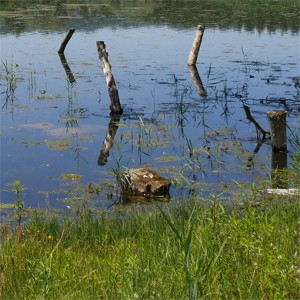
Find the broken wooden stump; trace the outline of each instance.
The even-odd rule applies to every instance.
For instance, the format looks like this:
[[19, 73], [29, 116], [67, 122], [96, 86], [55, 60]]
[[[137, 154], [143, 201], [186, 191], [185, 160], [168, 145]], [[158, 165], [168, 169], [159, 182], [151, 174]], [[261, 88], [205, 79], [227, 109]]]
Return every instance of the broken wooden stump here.
[[154, 171], [147, 168], [139, 168], [137, 169], [131, 169], [127, 171], [122, 173], [121, 182], [122, 194], [128, 197], [141, 196], [147, 198], [155, 198], [159, 200], [169, 199], [169, 192], [171, 181], [163, 177]]
[[267, 112], [267, 115], [270, 126], [271, 138], [271, 142], [272, 146], [275, 151], [286, 151], [287, 149], [286, 127], [286, 119], [287, 111], [283, 110], [273, 110], [275, 111], [271, 111]]
[[106, 81], [111, 102], [110, 108], [111, 112], [111, 115], [122, 115], [123, 111], [122, 107], [121, 106], [117, 87], [115, 81], [108, 58], [108, 54], [106, 51], [106, 46], [104, 42], [102, 41], [97, 41], [96, 43], [99, 55], [99, 59], [101, 60], [103, 67], [103, 71], [106, 77]]
[[66, 36], [61, 44], [60, 48], [58, 49], [58, 53], [61, 54], [63, 54], [66, 46], [71, 38], [73, 34], [75, 31], [75, 30], [73, 27], [71, 30], [70, 28]]
[[281, 188], [286, 189], [288, 186], [288, 175], [286, 171], [287, 167], [287, 148], [286, 125], [286, 119], [287, 111], [283, 110], [275, 110], [267, 112], [267, 115], [270, 126], [271, 139], [272, 151], [272, 169], [271, 174], [272, 184], [271, 184], [273, 188]]
[[204, 33], [205, 27], [204, 25], [198, 25], [197, 28], [196, 35], [193, 42], [192, 49], [191, 49], [187, 65], [191, 66], [195, 65], [198, 57], [199, 50], [201, 45], [202, 39]]

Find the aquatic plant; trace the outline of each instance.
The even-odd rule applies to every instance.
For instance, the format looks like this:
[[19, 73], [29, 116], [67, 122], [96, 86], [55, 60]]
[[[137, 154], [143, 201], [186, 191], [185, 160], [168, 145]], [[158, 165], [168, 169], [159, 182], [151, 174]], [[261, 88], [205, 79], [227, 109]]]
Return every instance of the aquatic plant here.
[[4, 103], [2, 107], [2, 108], [6, 107], [9, 103], [13, 103], [13, 102], [16, 98], [15, 93], [16, 87], [17, 89], [17, 84], [16, 71], [18, 67], [18, 65], [14, 63], [13, 62], [9, 64], [6, 59], [6, 61], [4, 63], [2, 60], [2, 64], [4, 68], [4, 71], [5, 73], [3, 77], [6, 82], [6, 87]]
[[24, 196], [23, 192], [27, 189], [22, 185], [20, 180], [15, 180], [10, 186], [11, 190], [15, 193], [16, 197], [16, 201], [14, 207], [15, 214], [17, 215], [17, 221], [19, 226], [21, 225], [22, 217], [24, 213], [25, 206], [23, 200]]

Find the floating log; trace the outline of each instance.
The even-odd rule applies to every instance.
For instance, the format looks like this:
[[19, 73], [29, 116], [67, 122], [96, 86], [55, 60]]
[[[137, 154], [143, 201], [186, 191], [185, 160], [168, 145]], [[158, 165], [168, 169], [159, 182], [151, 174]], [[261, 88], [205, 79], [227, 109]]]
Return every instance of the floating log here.
[[270, 126], [271, 138], [271, 144], [274, 150], [277, 151], [286, 151], [287, 149], [286, 127], [286, 121], [287, 111], [283, 110], [273, 110], [275, 111], [271, 111], [267, 112], [267, 115]]
[[66, 46], [67, 46], [68, 43], [72, 36], [75, 31], [75, 30], [73, 27], [71, 30], [70, 28], [66, 36], [61, 44], [60, 48], [58, 49], [58, 53], [61, 54], [63, 54]]
[[102, 41], [97, 41], [96, 43], [99, 55], [99, 59], [101, 60], [103, 67], [103, 71], [106, 77], [106, 81], [108, 89], [108, 91], [111, 101], [110, 109], [112, 115], [120, 115], [124, 112], [121, 106], [117, 87], [115, 81], [108, 58], [108, 54], [106, 51], [106, 46], [104, 42]]
[[155, 198], [159, 197], [164, 198], [169, 197], [169, 189], [171, 184], [170, 180], [163, 177], [154, 171], [147, 168], [139, 168], [137, 169], [132, 169], [123, 173], [121, 179], [122, 190], [122, 194], [128, 196], [128, 195], [135, 196], [142, 196], [148, 198]]
[[198, 57], [199, 50], [201, 45], [202, 39], [204, 33], [205, 27], [204, 25], [198, 25], [197, 27], [196, 36], [195, 36], [191, 51], [190, 52], [189, 58], [188, 61], [188, 65], [191, 66], [195, 65]]

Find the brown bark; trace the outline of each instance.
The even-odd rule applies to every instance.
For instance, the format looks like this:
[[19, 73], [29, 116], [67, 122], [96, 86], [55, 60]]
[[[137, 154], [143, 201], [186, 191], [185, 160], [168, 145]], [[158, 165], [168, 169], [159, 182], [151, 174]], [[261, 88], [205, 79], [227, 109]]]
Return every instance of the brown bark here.
[[205, 27], [204, 25], [198, 25], [197, 27], [196, 36], [195, 36], [191, 51], [190, 52], [189, 58], [188, 61], [188, 65], [191, 65], [189, 66], [195, 65], [198, 57], [199, 50], [201, 45], [202, 39], [204, 33]]
[[273, 110], [275, 111], [271, 111], [267, 112], [267, 114], [270, 126], [271, 138], [271, 142], [273, 149], [278, 151], [287, 149], [286, 128], [286, 119], [287, 111], [281, 110]]
[[60, 48], [58, 49], [58, 53], [61, 54], [63, 54], [66, 46], [71, 38], [73, 34], [75, 31], [74, 27], [73, 29], [69, 29], [69, 30], [66, 36], [61, 44]]
[[132, 169], [123, 173], [122, 176], [122, 193], [125, 195], [149, 197], [151, 198], [154, 197], [169, 197], [169, 190], [171, 183], [171, 181], [163, 177], [154, 171], [146, 168], [141, 168], [137, 169]]

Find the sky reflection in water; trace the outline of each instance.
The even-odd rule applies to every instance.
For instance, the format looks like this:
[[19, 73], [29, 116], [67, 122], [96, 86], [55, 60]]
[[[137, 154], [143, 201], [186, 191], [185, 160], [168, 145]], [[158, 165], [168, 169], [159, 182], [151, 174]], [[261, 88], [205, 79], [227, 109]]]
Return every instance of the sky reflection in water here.
[[[132, 168], [147, 164], [173, 179], [178, 174], [177, 170], [188, 163], [187, 140], [198, 150], [199, 158], [195, 169], [185, 168], [184, 175], [204, 184], [197, 187], [200, 191], [220, 191], [223, 184], [230, 185], [237, 181], [255, 181], [259, 177], [267, 178], [270, 170], [271, 147], [266, 142], [256, 156], [250, 169], [246, 169], [247, 159], [256, 146], [256, 132], [254, 126], [247, 122], [241, 100], [250, 106], [254, 117], [264, 128], [268, 128], [265, 112], [275, 109], [289, 109], [288, 121], [291, 128], [299, 127], [299, 95], [293, 81], [293, 77], [299, 76], [299, 48], [290, 46], [297, 43], [299, 35], [287, 33], [250, 32], [229, 30], [224, 31], [206, 28], [198, 60], [197, 67], [208, 96], [204, 98], [199, 96], [186, 63], [195, 32], [195, 28], [175, 30], [166, 26], [97, 29], [91, 32], [79, 31], [74, 34], [65, 51], [65, 55], [77, 82], [73, 87], [67, 82], [65, 73], [56, 51], [66, 33], [45, 33], [33, 32], [18, 36], [2, 36], [2, 61], [19, 65], [16, 70], [17, 84], [14, 100], [3, 107], [1, 114], [1, 203], [14, 203], [15, 197], [9, 190], [8, 184], [19, 178], [27, 190], [24, 199], [26, 206], [44, 207], [48, 200], [51, 207], [62, 207], [67, 204], [60, 200], [68, 196], [63, 193], [51, 194], [53, 190], [64, 187], [66, 181], [60, 178], [61, 174], [73, 173], [83, 175], [82, 183], [97, 182], [107, 179], [111, 180], [107, 173], [118, 165]], [[96, 48], [96, 40], [105, 40], [113, 72], [118, 85], [121, 102], [125, 110], [115, 138], [115, 143], [105, 166], [98, 166], [97, 161], [109, 124], [109, 98], [104, 77]], [[104, 194], [97, 198], [99, 207], [107, 207], [115, 198], [108, 200]], [[66, 149], [57, 150], [52, 145], [61, 139], [67, 143]], [[172, 189], [172, 196], [187, 196], [187, 192]], [[144, 143], [139, 147], [137, 140], [139, 135], [143, 135]], [[210, 156], [205, 152], [208, 146], [213, 152]], [[6, 85], [5, 81], [1, 79], [1, 85]], [[146, 127], [140, 127], [142, 120]]]

